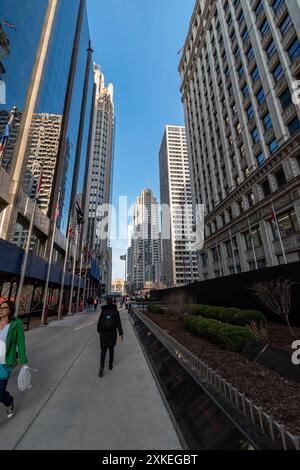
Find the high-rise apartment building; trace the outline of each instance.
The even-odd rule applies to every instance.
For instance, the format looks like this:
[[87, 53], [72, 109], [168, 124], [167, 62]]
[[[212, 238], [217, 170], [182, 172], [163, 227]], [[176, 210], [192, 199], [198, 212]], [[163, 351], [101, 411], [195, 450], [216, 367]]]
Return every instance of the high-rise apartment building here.
[[129, 279], [133, 285], [135, 290], [142, 290], [145, 288], [159, 287], [161, 270], [162, 257], [161, 236], [159, 229], [159, 210], [157, 200], [154, 196], [151, 189], [145, 188], [137, 199], [134, 208], [134, 219], [131, 246], [128, 253], [128, 260], [130, 260]]
[[168, 126], [166, 127], [159, 154], [160, 170], [160, 184], [162, 215], [163, 276], [164, 282], [167, 287], [184, 285], [198, 280], [197, 256], [192, 247], [193, 235], [193, 210], [187, 145], [185, 128], [181, 126]]
[[94, 120], [93, 124], [90, 163], [88, 206], [88, 232], [87, 236], [88, 244], [93, 252], [102, 271], [102, 283], [106, 285], [107, 292], [111, 290], [112, 260], [110, 241], [109, 224], [111, 215], [108, 206], [111, 202], [112, 196], [112, 184], [113, 162], [115, 123], [113, 95], [114, 91], [112, 83], [105, 87], [105, 78], [98, 65], [94, 64], [94, 78], [96, 89], [94, 107]]
[[300, 107], [293, 99], [294, 84], [300, 77], [300, 5], [298, 1], [278, 0], [197, 0], [193, 14], [180, 65], [182, 100], [184, 104], [194, 204], [205, 204], [205, 246], [199, 253], [199, 267], [201, 280], [300, 260]]

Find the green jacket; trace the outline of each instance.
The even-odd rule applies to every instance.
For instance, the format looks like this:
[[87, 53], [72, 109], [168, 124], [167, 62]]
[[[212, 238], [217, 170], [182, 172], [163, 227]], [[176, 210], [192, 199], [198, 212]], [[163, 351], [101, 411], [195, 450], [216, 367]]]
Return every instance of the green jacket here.
[[25, 344], [25, 338], [22, 321], [14, 317], [10, 323], [10, 324], [6, 341], [6, 366], [14, 366], [16, 360], [17, 352], [18, 350], [18, 361], [20, 365], [24, 365], [28, 362], [26, 357]]

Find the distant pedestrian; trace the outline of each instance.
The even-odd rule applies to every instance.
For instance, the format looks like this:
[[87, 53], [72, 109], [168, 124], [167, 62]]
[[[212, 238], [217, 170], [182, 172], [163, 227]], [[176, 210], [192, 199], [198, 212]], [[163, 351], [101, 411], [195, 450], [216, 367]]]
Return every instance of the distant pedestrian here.
[[90, 295], [87, 300], [88, 309], [86, 310], [90, 311], [94, 308], [93, 307], [94, 300]]
[[94, 310], [96, 313], [98, 306], [98, 299], [96, 296], [93, 302], [94, 306]]
[[113, 300], [110, 296], [107, 300], [107, 305], [101, 307], [101, 313], [98, 322], [97, 326], [97, 330], [100, 335], [100, 339], [101, 357], [100, 364], [99, 377], [103, 377], [105, 362], [107, 351], [109, 348], [109, 369], [112, 370], [113, 368], [114, 352], [114, 348], [116, 344], [117, 340], [117, 331], [120, 337], [123, 342], [123, 331], [119, 313], [117, 306], [113, 304]]
[[19, 319], [14, 317], [15, 311], [15, 306], [14, 302], [9, 301], [5, 301], [0, 304], [0, 402], [5, 405], [8, 419], [12, 418], [15, 412], [14, 405], [14, 398], [7, 392], [6, 387], [17, 358], [17, 350], [18, 352], [18, 361], [21, 366], [27, 364], [27, 361], [25, 347], [25, 338], [22, 321]]

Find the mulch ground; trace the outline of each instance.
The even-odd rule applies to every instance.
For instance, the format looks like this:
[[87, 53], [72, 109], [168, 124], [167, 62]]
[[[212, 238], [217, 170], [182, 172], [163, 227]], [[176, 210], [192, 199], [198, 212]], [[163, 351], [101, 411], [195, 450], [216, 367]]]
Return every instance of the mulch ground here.
[[[149, 318], [196, 355], [236, 387], [257, 405], [262, 407], [267, 413], [271, 414], [279, 423], [284, 424], [291, 433], [300, 436], [300, 383], [289, 381], [270, 370], [256, 363], [251, 362], [240, 354], [227, 351], [203, 337], [199, 337], [186, 330], [183, 324], [183, 320], [171, 320], [167, 314], [151, 314], [145, 311]], [[285, 326], [270, 324], [268, 328], [270, 343], [274, 346], [289, 350], [292, 354], [291, 345], [293, 341]], [[295, 339], [300, 339], [300, 328], [295, 330]]]

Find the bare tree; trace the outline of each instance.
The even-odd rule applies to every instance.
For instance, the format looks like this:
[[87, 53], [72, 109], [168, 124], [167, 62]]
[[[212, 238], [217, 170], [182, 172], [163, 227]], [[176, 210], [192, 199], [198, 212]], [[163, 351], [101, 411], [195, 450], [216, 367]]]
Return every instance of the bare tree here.
[[249, 289], [254, 292], [255, 297], [259, 300], [259, 302], [269, 309], [273, 313], [277, 314], [285, 319], [289, 328], [291, 332], [292, 336], [295, 336], [289, 320], [289, 316], [291, 308], [291, 304], [292, 294], [291, 290], [295, 283], [287, 279], [279, 278], [279, 279], [256, 283]]

